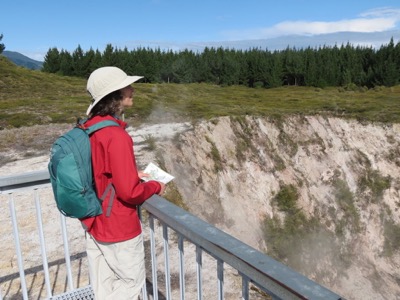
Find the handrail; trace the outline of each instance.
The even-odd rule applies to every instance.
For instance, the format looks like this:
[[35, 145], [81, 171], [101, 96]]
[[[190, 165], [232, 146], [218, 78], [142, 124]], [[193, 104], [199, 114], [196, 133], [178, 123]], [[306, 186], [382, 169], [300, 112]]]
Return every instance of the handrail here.
[[[222, 285], [223, 281], [223, 264], [226, 263], [238, 271], [242, 278], [242, 291], [248, 291], [248, 284], [252, 283], [276, 299], [319, 299], [334, 300], [344, 299], [340, 296], [261, 252], [255, 249], [184, 210], [178, 207], [161, 197], [154, 195], [141, 206], [149, 213], [150, 228], [154, 227], [154, 218], [158, 219], [163, 225], [164, 240], [168, 247], [168, 238], [167, 227], [178, 233], [179, 238], [179, 251], [183, 253], [183, 238], [196, 246], [196, 254], [199, 265], [201, 265], [201, 252], [204, 251], [212, 256], [217, 262], [219, 286], [219, 299], [223, 299]], [[48, 185], [50, 181], [48, 170], [43, 170], [16, 175], [0, 177], [0, 194], [11, 194], [15, 190], [31, 187], [37, 188], [44, 185]], [[169, 294], [168, 286], [169, 274], [166, 274], [166, 290]], [[199, 289], [197, 298], [201, 299], [201, 287]], [[198, 274], [199, 285], [201, 280], [201, 269]], [[184, 277], [181, 273], [180, 282], [184, 282]], [[181, 286], [181, 298], [185, 296]], [[157, 279], [153, 272], [153, 281]], [[157, 287], [157, 283], [153, 282], [153, 286]], [[154, 273], [155, 261], [152, 268]], [[168, 265], [165, 272], [169, 272]], [[167, 264], [168, 257], [164, 258]], [[183, 271], [183, 265], [179, 268]], [[179, 263], [183, 264], [182, 258]], [[168, 256], [168, 249], [165, 254]], [[242, 296], [243, 300], [247, 298]]]
[[7, 176], [0, 176], [0, 194], [4, 194], [16, 190], [23, 188], [28, 188], [34, 186], [38, 186], [45, 185], [50, 183], [50, 176], [48, 170], [42, 170], [38, 171], [35, 171], [19, 174]]

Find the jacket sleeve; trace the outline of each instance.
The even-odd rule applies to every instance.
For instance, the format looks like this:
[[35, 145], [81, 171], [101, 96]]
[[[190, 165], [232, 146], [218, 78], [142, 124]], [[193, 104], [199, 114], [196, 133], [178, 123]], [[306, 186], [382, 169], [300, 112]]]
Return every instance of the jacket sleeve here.
[[108, 147], [109, 152], [107, 156], [110, 161], [108, 162], [111, 169], [112, 182], [115, 188], [117, 198], [122, 201], [135, 205], [139, 205], [149, 198], [153, 195], [159, 193], [161, 189], [161, 185], [155, 181], [142, 182], [138, 176], [138, 172], [134, 155], [132, 138], [121, 128], [120, 134], [116, 135], [111, 141], [110, 145]]

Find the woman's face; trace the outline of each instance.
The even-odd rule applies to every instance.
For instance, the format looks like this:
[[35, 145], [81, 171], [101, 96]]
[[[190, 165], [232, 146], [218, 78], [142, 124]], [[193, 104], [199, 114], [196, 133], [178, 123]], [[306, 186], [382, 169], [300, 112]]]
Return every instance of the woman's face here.
[[121, 101], [122, 109], [129, 107], [131, 107], [133, 104], [133, 100], [134, 88], [130, 85], [126, 87], [122, 89], [121, 88], [122, 99]]

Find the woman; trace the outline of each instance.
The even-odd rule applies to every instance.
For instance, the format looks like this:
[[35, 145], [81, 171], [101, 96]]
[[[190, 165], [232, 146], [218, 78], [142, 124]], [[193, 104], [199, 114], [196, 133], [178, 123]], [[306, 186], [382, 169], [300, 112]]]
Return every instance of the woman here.
[[120, 119], [124, 109], [133, 105], [133, 96], [134, 90], [131, 84], [143, 77], [135, 76], [128, 76], [124, 71], [115, 67], [103, 67], [94, 71], [90, 76], [87, 83], [87, 89], [93, 100], [87, 111], [89, 118], [84, 126], [89, 126], [104, 120], [114, 120], [119, 126], [106, 127], [92, 134], [90, 138], [93, 169], [97, 194], [99, 198], [105, 191], [110, 182], [114, 188], [115, 194], [110, 192], [102, 203], [103, 211], [107, 210], [108, 206], [111, 202], [111, 211], [109, 215], [104, 213], [98, 216], [81, 220], [87, 232], [87, 253], [91, 283], [97, 300], [110, 299], [137, 299], [145, 280], [144, 251], [141, 226], [136, 207], [155, 194], [162, 194], [165, 188], [163, 183], [155, 181], [142, 182], [136, 164], [133, 148], [133, 141], [125, 129], [127, 124]]

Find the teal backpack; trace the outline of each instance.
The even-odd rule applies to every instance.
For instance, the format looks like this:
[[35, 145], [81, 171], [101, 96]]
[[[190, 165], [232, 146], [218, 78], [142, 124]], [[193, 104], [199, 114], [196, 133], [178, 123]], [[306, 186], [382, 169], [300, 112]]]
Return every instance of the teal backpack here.
[[110, 202], [107, 209], [106, 216], [110, 215], [115, 192], [114, 187], [110, 183], [99, 200], [96, 194], [92, 169], [91, 154], [91, 149], [89, 137], [94, 132], [108, 126], [120, 126], [115, 121], [107, 120], [95, 124], [85, 129], [83, 125], [85, 121], [78, 122], [77, 126], [58, 138], [53, 144], [51, 148], [50, 160], [48, 166], [52, 188], [57, 206], [59, 210], [63, 215], [74, 218], [84, 218], [97, 216], [103, 213], [101, 203], [105, 198], [109, 191], [111, 191]]

